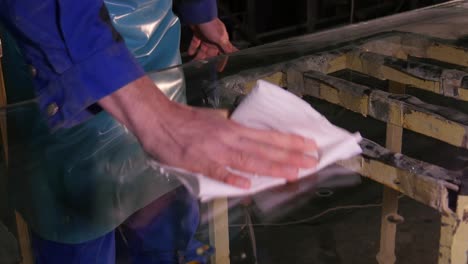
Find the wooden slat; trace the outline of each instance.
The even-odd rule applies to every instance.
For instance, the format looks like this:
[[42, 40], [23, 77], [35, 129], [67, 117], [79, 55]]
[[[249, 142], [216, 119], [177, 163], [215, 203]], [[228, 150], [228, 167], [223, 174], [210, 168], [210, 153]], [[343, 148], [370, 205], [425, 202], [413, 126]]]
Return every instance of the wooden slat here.
[[378, 120], [390, 123], [445, 142], [458, 147], [467, 148], [468, 115], [451, 109], [424, 103], [414, 97], [408, 95], [400, 96], [382, 91], [373, 89], [344, 80], [316, 72], [304, 72], [305, 94], [319, 98], [366, 116], [372, 117]]
[[236, 91], [242, 91], [242, 93], [249, 93], [259, 79], [265, 80], [281, 87], [288, 87], [289, 90], [299, 95], [302, 91], [302, 82], [296, 82], [292, 73], [297, 72], [301, 74], [306, 71], [313, 70], [325, 73], [330, 73], [341, 70], [346, 68], [348, 59], [347, 54], [343, 51], [335, 51], [337, 52], [318, 54], [311, 56], [307, 56], [294, 60], [276, 64], [266, 67], [252, 69], [248, 71], [243, 71], [237, 74], [226, 77], [221, 80], [217, 84], [217, 88], [228, 89]]
[[457, 211], [448, 215], [443, 215], [441, 221], [441, 231], [439, 249], [439, 255], [438, 264], [462, 264], [468, 263], [468, 196], [457, 196]]
[[427, 58], [433, 59], [463, 66], [468, 67], [468, 52], [465, 48], [461, 47], [452, 46], [440, 43], [432, 43], [426, 50], [426, 54], [425, 54]]
[[459, 176], [455, 172], [449, 171], [440, 167], [413, 159], [401, 154], [396, 154], [364, 138], [360, 145], [363, 149], [363, 155], [355, 157], [345, 161], [337, 162], [342, 166], [347, 168], [401, 193], [411, 198], [429, 206], [445, 214], [449, 214], [453, 212], [448, 206], [448, 189], [457, 190], [459, 182]]
[[216, 251], [214, 255], [212, 256], [211, 263], [222, 264], [230, 264], [229, 234], [228, 202], [227, 198], [221, 198], [209, 202], [208, 207], [210, 218], [209, 225], [209, 229], [210, 241], [211, 245], [215, 247]]
[[394, 32], [393, 34], [376, 39], [372, 39], [363, 43], [359, 48], [363, 51], [372, 52], [405, 60], [409, 57], [415, 57], [431, 59], [464, 67], [468, 67], [468, 49], [465, 47], [455, 45], [449, 41], [418, 34], [407, 32]]
[[[7, 126], [6, 113], [6, 109], [1, 109], [7, 105], [7, 101], [6, 90], [3, 75], [3, 70], [1, 60], [3, 55], [1, 39], [0, 41], [0, 129], [2, 141], [3, 150], [6, 163], [7, 167], [9, 163], [8, 142]], [[30, 238], [29, 229], [25, 221], [19, 213], [15, 211], [15, 219], [18, 239], [20, 248], [21, 256], [22, 260], [21, 261], [22, 264], [33, 264], [34, 260], [31, 248], [31, 243]]]
[[[394, 264], [396, 261], [395, 249], [396, 237], [396, 232], [397, 228], [396, 223], [389, 221], [389, 217], [398, 215], [398, 199], [399, 193], [396, 191], [388, 187], [384, 187], [382, 203], [381, 223], [380, 244], [380, 250], [377, 256], [377, 259], [380, 264]], [[398, 153], [402, 151], [403, 127], [388, 123], [386, 131], [386, 146], [390, 151]], [[405, 94], [405, 86], [399, 83], [391, 82], [389, 84], [389, 92], [399, 94]]]
[[286, 74], [287, 83], [287, 87], [289, 91], [299, 96], [303, 95], [305, 90], [304, 83], [303, 72], [314, 70], [327, 74], [346, 69], [348, 57], [346, 53], [342, 52], [336, 52], [331, 55], [321, 55], [311, 56], [293, 61], [284, 65], [283, 70]]
[[395, 249], [396, 239], [396, 235], [397, 227], [395, 223], [389, 221], [389, 217], [393, 215], [397, 215], [398, 211], [398, 198], [400, 193], [388, 187], [384, 186], [383, 189], [382, 206], [381, 217], [380, 240], [380, 244], [379, 251], [376, 257], [379, 264], [394, 264], [396, 261]]
[[461, 100], [468, 101], [468, 89], [461, 87], [462, 81], [466, 76], [468, 79], [468, 73], [453, 69], [446, 69], [436, 66], [414, 62], [408, 63], [407, 61], [379, 54], [367, 52], [362, 53], [358, 52], [356, 53], [350, 53], [348, 59], [348, 68], [380, 79], [393, 81], [409, 85], [413, 87]]
[[[274, 72], [264, 75], [261, 79], [269, 82], [281, 87], [285, 87], [286, 85], [286, 76], [283, 72], [279, 71], [278, 72]], [[244, 86], [246, 91], [249, 92], [252, 90], [255, 85], [257, 81], [258, 80], [253, 80], [245, 83]]]
[[[7, 132], [6, 111], [5, 109], [2, 109], [2, 107], [5, 107], [7, 103], [6, 91], [4, 83], [3, 74], [3, 72], [1, 60], [1, 55], [0, 56], [0, 123], [1, 143], [3, 152], [3, 156], [5, 159], [6, 164], [8, 164], [8, 149]], [[0, 43], [0, 50], [1, 48], [1, 41]], [[1, 54], [1, 50], [0, 53]]]
[[[423, 177], [402, 169], [374, 160], [360, 156], [350, 160], [337, 162], [339, 164], [375, 181], [400, 192], [411, 198], [442, 212], [450, 212], [448, 205], [448, 193], [447, 189], [442, 181], [438, 181], [427, 177]], [[355, 164], [362, 164], [356, 168]], [[397, 181], [403, 182], [396, 185]], [[418, 188], [414, 188], [414, 186], [418, 186]], [[374, 173], [379, 171], [379, 174]]]
[[[467, 75], [464, 69], [443, 68], [439, 66], [412, 60], [410, 65], [407, 60], [415, 57], [436, 60], [468, 68], [468, 50], [439, 40], [411, 33], [396, 33], [389, 36], [360, 43], [349, 54], [350, 48], [314, 55], [283, 63], [271, 68], [268, 74], [258, 75], [266, 69], [254, 69], [231, 78], [238, 78], [250, 83], [246, 87], [250, 88], [255, 80], [264, 76], [277, 76], [269, 80], [278, 85], [287, 86], [290, 91], [300, 96], [310, 95], [356, 112], [388, 123], [387, 131], [395, 141], [386, 144], [396, 152], [400, 147], [396, 142], [401, 142], [398, 138], [403, 128], [437, 139], [458, 147], [468, 148], [468, 115], [453, 110], [422, 102], [415, 97], [396, 95], [325, 75], [333, 72], [345, 69], [354, 70], [384, 80], [389, 80], [460, 100], [468, 101], [468, 90], [463, 84]], [[448, 208], [448, 189], [457, 192], [461, 183], [459, 174], [436, 166], [412, 159], [400, 154], [395, 154], [365, 139], [362, 144], [364, 154], [346, 161], [338, 162], [342, 165], [388, 187], [387, 193], [391, 193], [393, 202], [396, 194], [394, 190], [440, 211], [444, 216], [444, 221], [448, 219], [453, 222], [443, 222], [442, 229], [446, 229], [445, 235], [441, 236], [441, 263], [466, 263], [467, 237], [468, 200], [462, 196], [458, 197], [457, 213]], [[390, 208], [390, 212], [396, 212], [396, 207]], [[243, 85], [242, 81], [235, 84]]]
[[457, 224], [457, 219], [451, 215], [442, 215], [441, 218], [440, 234], [439, 245], [439, 249], [438, 264], [451, 264], [451, 251], [453, 239], [453, 234]]
[[30, 238], [29, 228], [28, 225], [22, 216], [16, 210], [15, 213], [15, 218], [17, 227], [17, 231], [19, 240], [19, 244], [21, 253], [22, 260], [21, 264], [32, 264], [34, 263], [34, 259], [31, 246], [32, 246]]

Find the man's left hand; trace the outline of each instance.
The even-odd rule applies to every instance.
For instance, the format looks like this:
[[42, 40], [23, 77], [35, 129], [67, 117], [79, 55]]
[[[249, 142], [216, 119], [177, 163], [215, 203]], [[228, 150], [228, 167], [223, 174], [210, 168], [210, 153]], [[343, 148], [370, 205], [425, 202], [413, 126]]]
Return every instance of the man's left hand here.
[[194, 57], [195, 60], [202, 60], [220, 55], [221, 54], [226, 54], [234, 52], [238, 50], [237, 48], [233, 46], [229, 39], [228, 33], [224, 24], [220, 19], [216, 18], [216, 19], [206, 23], [190, 26], [193, 32], [193, 36], [188, 52], [189, 55]]

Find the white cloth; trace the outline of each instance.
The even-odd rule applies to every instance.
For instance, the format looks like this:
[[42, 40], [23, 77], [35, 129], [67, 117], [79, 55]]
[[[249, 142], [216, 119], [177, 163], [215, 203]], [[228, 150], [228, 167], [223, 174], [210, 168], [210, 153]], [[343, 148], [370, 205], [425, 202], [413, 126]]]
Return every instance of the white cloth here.
[[[319, 156], [319, 162], [316, 168], [301, 169], [298, 177], [306, 177], [337, 161], [350, 158], [361, 153], [359, 142], [361, 138], [359, 133], [353, 134], [333, 125], [324, 117], [312, 108], [309, 104], [293, 94], [273, 84], [260, 80], [249, 94], [241, 103], [232, 114], [231, 119], [246, 126], [259, 129], [267, 129], [296, 134], [315, 140], [318, 146], [318, 153], [310, 153]], [[251, 188], [247, 190], [235, 187], [212, 179], [200, 174], [188, 172], [182, 169], [164, 166], [152, 160], [154, 167], [162, 167], [169, 172], [175, 174], [193, 194], [205, 201], [220, 197], [231, 197], [247, 195], [287, 183], [284, 179], [266, 176], [259, 176], [249, 173], [235, 172], [251, 180]]]

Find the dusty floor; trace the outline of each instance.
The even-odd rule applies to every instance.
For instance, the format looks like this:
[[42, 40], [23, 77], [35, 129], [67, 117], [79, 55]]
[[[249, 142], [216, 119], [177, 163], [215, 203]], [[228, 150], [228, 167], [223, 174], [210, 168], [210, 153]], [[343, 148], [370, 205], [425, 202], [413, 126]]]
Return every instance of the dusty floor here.
[[[352, 263], [364, 264], [377, 263], [375, 257], [379, 247], [380, 217], [380, 207], [376, 206], [362, 209], [346, 209], [333, 212], [325, 215], [320, 218], [310, 222], [293, 225], [258, 227], [254, 228], [258, 260], [260, 264], [281, 263], [325, 263], [341, 263], [345, 264]], [[424, 263], [426, 264], [437, 263], [440, 217], [436, 211], [410, 199], [404, 197], [400, 198], [400, 213], [405, 219], [404, 223], [398, 225], [397, 244], [397, 263], [406, 264]], [[380, 203], [381, 186], [366, 179], [360, 187], [336, 191], [333, 196], [326, 198], [314, 198], [295, 212], [277, 221], [278, 223], [310, 217], [332, 207], [344, 205], [365, 204], [376, 204]], [[246, 229], [238, 234], [239, 228], [230, 228], [235, 237], [231, 242], [233, 259], [233, 263], [254, 263], [252, 256], [251, 242]], [[246, 258], [242, 261], [242, 254], [246, 254]]]
[[[357, 209], [343, 209], [326, 214], [312, 221], [296, 224], [280, 224], [314, 216], [330, 208], [346, 205], [380, 204], [382, 186], [365, 179], [360, 186], [333, 191], [334, 195], [324, 198], [313, 196], [303, 205], [298, 207], [295, 211], [273, 221], [279, 226], [254, 226], [254, 234], [256, 242], [258, 264], [281, 264], [286, 263], [303, 264], [346, 264], [350, 263], [365, 264], [377, 263], [375, 257], [378, 251], [380, 220], [380, 206]], [[400, 212], [405, 218], [404, 223], [398, 225], [397, 244], [397, 264], [413, 264], [422, 263], [426, 264], [437, 263], [440, 218], [438, 212], [403, 196], [400, 200]], [[248, 228], [231, 227], [231, 251], [233, 264], [254, 264], [253, 245]], [[245, 223], [243, 206], [231, 209], [232, 224]], [[265, 223], [263, 217], [257, 216], [253, 210], [248, 210], [254, 224]], [[4, 254], [0, 260], [0, 264], [7, 259]]]

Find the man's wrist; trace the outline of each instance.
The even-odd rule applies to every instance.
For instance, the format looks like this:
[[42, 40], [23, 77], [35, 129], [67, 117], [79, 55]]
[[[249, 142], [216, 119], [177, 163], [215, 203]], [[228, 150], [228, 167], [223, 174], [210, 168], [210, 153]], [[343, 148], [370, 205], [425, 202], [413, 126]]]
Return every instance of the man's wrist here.
[[131, 132], [135, 134], [142, 144], [145, 145], [145, 142], [154, 136], [158, 137], [158, 134], [163, 132], [158, 130], [162, 123], [165, 122], [170, 118], [170, 113], [175, 106], [175, 103], [171, 102], [154, 84], [150, 78], [145, 76], [132, 82], [110, 95], [100, 100], [99, 103], [103, 109], [108, 112], [121, 123], [127, 127]]

